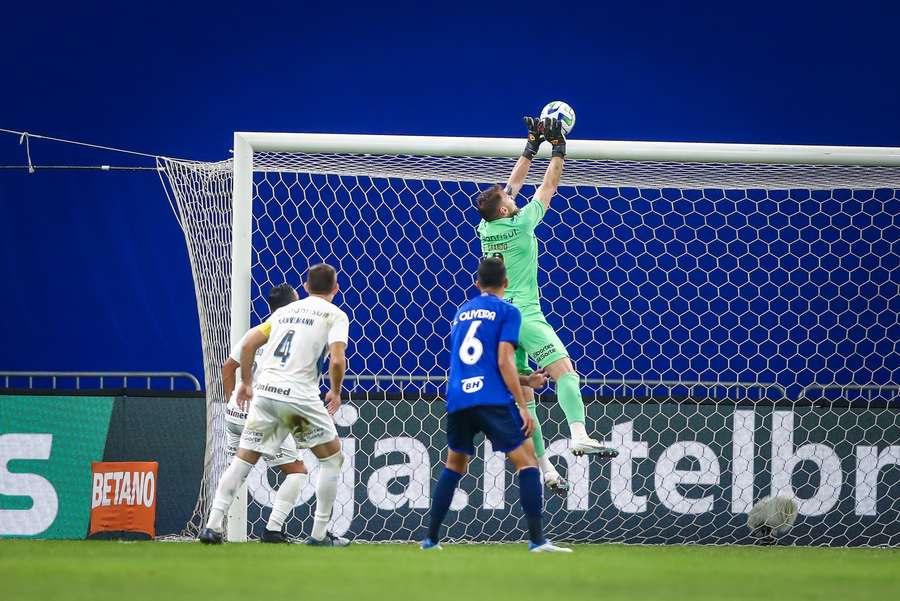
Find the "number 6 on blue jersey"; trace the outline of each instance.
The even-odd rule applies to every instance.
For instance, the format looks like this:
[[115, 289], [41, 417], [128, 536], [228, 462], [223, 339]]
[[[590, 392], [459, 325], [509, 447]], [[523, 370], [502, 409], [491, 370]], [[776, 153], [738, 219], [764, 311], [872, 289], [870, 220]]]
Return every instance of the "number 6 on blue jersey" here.
[[473, 365], [477, 363], [483, 354], [483, 345], [481, 341], [475, 337], [478, 328], [482, 323], [479, 319], [472, 322], [459, 348], [459, 357], [466, 365]]

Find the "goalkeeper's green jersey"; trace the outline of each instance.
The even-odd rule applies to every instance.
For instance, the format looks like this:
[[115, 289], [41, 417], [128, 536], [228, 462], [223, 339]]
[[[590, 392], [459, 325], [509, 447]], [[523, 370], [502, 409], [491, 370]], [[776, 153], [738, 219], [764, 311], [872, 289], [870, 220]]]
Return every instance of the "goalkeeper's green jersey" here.
[[504, 297], [521, 309], [540, 306], [537, 277], [538, 265], [538, 243], [534, 231], [546, 212], [543, 203], [535, 197], [511, 218], [501, 218], [489, 222], [482, 220], [477, 229], [481, 244], [483, 257], [500, 257], [505, 263], [509, 284]]

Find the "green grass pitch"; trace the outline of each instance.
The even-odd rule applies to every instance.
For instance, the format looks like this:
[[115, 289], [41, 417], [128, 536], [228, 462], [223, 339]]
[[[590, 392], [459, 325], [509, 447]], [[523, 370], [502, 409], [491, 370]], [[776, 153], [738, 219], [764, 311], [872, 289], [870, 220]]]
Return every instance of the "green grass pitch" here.
[[316, 599], [389, 600], [414, 599], [468, 601], [517, 599], [611, 600], [682, 599], [693, 601], [736, 599], [814, 599], [859, 600], [900, 599], [900, 549], [830, 549], [826, 548], [580, 545], [569, 555], [528, 554], [524, 545], [447, 545], [441, 552], [423, 552], [413, 545], [355, 545], [345, 549], [324, 549], [293, 545], [271, 546], [253, 543], [206, 547], [195, 543], [1, 540], [0, 545], [0, 598], [12, 601], [118, 600], [235, 600]]

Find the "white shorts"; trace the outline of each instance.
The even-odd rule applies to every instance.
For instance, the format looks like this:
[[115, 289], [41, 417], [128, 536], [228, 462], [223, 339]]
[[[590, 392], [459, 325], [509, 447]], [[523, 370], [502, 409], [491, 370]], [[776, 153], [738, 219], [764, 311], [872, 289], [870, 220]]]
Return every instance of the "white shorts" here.
[[305, 401], [281, 401], [255, 394], [251, 406], [240, 440], [240, 447], [267, 455], [275, 455], [286, 436], [291, 435], [298, 448], [312, 448], [338, 438], [335, 426], [321, 399]]
[[[297, 461], [301, 461], [300, 455], [292, 436], [285, 436], [280, 446], [274, 455], [264, 455], [264, 458], [269, 467], [276, 467]], [[243, 424], [226, 420], [225, 434], [226, 436], [226, 452], [229, 458], [235, 455], [240, 444], [241, 435], [244, 427]]]

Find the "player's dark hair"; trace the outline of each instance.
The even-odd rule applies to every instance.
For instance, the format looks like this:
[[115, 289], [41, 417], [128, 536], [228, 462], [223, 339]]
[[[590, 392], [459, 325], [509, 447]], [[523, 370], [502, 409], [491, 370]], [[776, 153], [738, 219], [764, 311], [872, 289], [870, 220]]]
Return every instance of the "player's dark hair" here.
[[286, 283], [270, 288], [268, 295], [268, 305], [271, 312], [289, 304], [295, 300], [296, 300], [296, 291], [293, 287]]
[[481, 192], [477, 198], [477, 203], [480, 215], [486, 221], [491, 221], [499, 217], [499, 209], [502, 198], [502, 186], [497, 184]]
[[478, 282], [481, 288], [501, 288], [506, 278], [506, 269], [504, 263], [500, 258], [490, 257], [482, 260], [478, 269]]
[[320, 263], [309, 268], [307, 279], [308, 292], [311, 294], [330, 294], [336, 285], [336, 270], [331, 266], [325, 263]]

